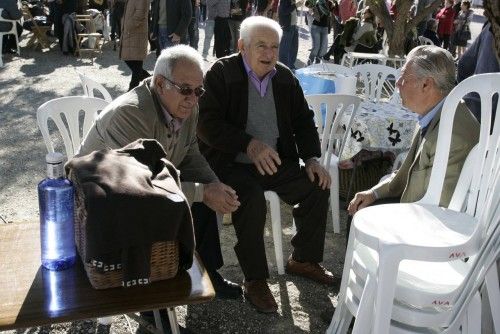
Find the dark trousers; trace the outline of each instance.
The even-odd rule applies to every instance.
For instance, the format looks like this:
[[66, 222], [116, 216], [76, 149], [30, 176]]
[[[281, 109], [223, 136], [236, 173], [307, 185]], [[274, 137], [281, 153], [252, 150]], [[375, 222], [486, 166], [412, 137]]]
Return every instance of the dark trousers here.
[[329, 190], [323, 190], [309, 180], [305, 172], [297, 162], [282, 161], [277, 173], [271, 176], [264, 176], [260, 175], [253, 164], [233, 164], [219, 174], [223, 181], [235, 190], [241, 203], [240, 207], [232, 214], [232, 220], [238, 241], [234, 248], [246, 280], [264, 279], [269, 277], [265, 251], [263, 234], [267, 211], [264, 191], [269, 190], [275, 191], [283, 201], [291, 205], [299, 205], [292, 210], [297, 232], [291, 242], [294, 248], [292, 256], [295, 260], [303, 262], [321, 262], [323, 258], [325, 231], [327, 213], [329, 202]]
[[191, 208], [192, 212], [195, 236], [196, 244], [196, 249], [204, 265], [208, 272], [214, 272], [223, 266], [223, 259], [221, 251], [218, 227], [216, 213], [213, 211], [203, 203], [199, 202], [194, 202]]
[[147, 71], [143, 69], [143, 61], [133, 60], [127, 60], [125, 62], [132, 72], [131, 80], [129, 86], [129, 91], [138, 86], [141, 81], [146, 78], [150, 76], [150, 75]]
[[230, 45], [231, 35], [228, 23], [228, 18], [216, 17], [214, 25], [214, 45], [216, 57], [219, 58], [226, 56], [230, 54]]

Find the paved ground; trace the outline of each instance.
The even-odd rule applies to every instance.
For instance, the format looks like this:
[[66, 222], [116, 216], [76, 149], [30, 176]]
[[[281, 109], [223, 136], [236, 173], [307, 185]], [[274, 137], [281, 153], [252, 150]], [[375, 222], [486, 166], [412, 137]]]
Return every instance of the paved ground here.
[[[37, 224], [38, 212], [36, 185], [45, 175], [44, 157], [46, 149], [36, 123], [36, 108], [48, 100], [59, 97], [83, 94], [75, 69], [101, 82], [114, 98], [125, 92], [128, 86], [130, 72], [109, 43], [103, 46], [103, 53], [93, 61], [63, 55], [54, 44], [50, 50], [36, 51], [24, 47], [27, 41], [25, 37], [21, 42], [21, 56], [4, 55], [5, 67], [0, 68], [0, 219], [6, 222], [32, 221]], [[320, 318], [322, 313], [332, 313], [339, 287], [328, 288], [294, 277], [277, 275], [270, 226], [266, 227], [266, 237], [268, 257], [271, 274], [270, 282], [272, 291], [280, 306], [278, 314], [272, 315], [258, 314], [249, 304], [242, 301], [215, 301], [203, 305], [178, 308], [180, 323], [199, 333], [319, 333], [325, 331], [328, 324]], [[93, 333], [97, 332], [126, 333], [128, 329], [124, 316], [117, 317], [110, 328], [101, 328], [92, 320], [17, 331], [10, 331], [5, 333]], [[340, 278], [343, 265], [345, 242], [345, 212], [342, 212], [342, 235], [333, 235], [330, 218], [327, 227], [325, 258], [325, 265]], [[228, 278], [239, 282], [243, 278], [232, 248], [235, 242], [233, 226], [224, 226], [221, 234], [223, 251], [226, 265], [221, 272]], [[306, 63], [311, 43], [307, 27], [300, 25], [300, 48], [297, 67], [302, 67]], [[290, 252], [290, 208], [283, 207], [283, 217], [285, 258]], [[471, 28], [473, 37], [479, 33], [482, 20], [481, 15], [476, 15]], [[151, 72], [156, 58], [151, 53], [144, 64], [146, 69]], [[203, 41], [203, 26], [200, 32], [200, 46]], [[209, 57], [206, 67], [215, 59]], [[133, 329], [138, 325], [131, 322]]]

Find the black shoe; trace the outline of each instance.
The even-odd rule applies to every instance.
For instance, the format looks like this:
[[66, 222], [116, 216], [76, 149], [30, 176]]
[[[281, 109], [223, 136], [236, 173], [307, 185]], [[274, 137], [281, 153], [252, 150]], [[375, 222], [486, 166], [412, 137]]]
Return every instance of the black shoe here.
[[[162, 322], [163, 332], [166, 334], [172, 333], [169, 322], [168, 316], [166, 310], [160, 310], [160, 317]], [[152, 311], [148, 311], [146, 312], [140, 312], [140, 317], [145, 321], [149, 323], [155, 328], [155, 322], [154, 315]], [[139, 325], [135, 333], [136, 334], [151, 334], [151, 332], [143, 326]], [[181, 334], [194, 334], [196, 333], [187, 328], [183, 327], [179, 325], [179, 329]]]
[[216, 272], [210, 272], [209, 275], [213, 285], [216, 293], [216, 297], [223, 299], [237, 299], [242, 297], [243, 291], [241, 286], [235, 283], [223, 278], [219, 273], [215, 271]]

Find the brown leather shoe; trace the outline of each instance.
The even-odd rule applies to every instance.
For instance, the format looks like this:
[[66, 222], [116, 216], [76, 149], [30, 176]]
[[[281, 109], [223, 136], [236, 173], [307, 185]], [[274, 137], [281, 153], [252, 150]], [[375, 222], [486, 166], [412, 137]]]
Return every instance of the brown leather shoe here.
[[272, 313], [277, 312], [278, 307], [276, 302], [270, 290], [266, 280], [254, 280], [252, 281], [244, 282], [244, 294], [247, 299], [252, 303], [259, 312], [266, 313]]
[[335, 281], [333, 274], [318, 263], [304, 262], [305, 263], [299, 262], [290, 257], [287, 263], [285, 271], [288, 274], [296, 275], [308, 278], [317, 282], [328, 285], [334, 285]]

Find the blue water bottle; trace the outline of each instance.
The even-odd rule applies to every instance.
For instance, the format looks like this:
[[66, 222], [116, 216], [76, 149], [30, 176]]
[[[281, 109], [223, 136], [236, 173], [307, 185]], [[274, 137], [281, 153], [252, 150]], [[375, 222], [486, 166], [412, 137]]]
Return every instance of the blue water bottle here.
[[38, 185], [38, 191], [40, 215], [40, 223], [41, 259], [43, 267], [48, 269], [57, 271], [66, 269], [74, 265], [76, 258], [76, 252], [74, 232], [74, 189], [71, 181], [63, 177], [63, 154], [54, 152], [46, 155], [47, 171], [47, 178], [41, 181]]

